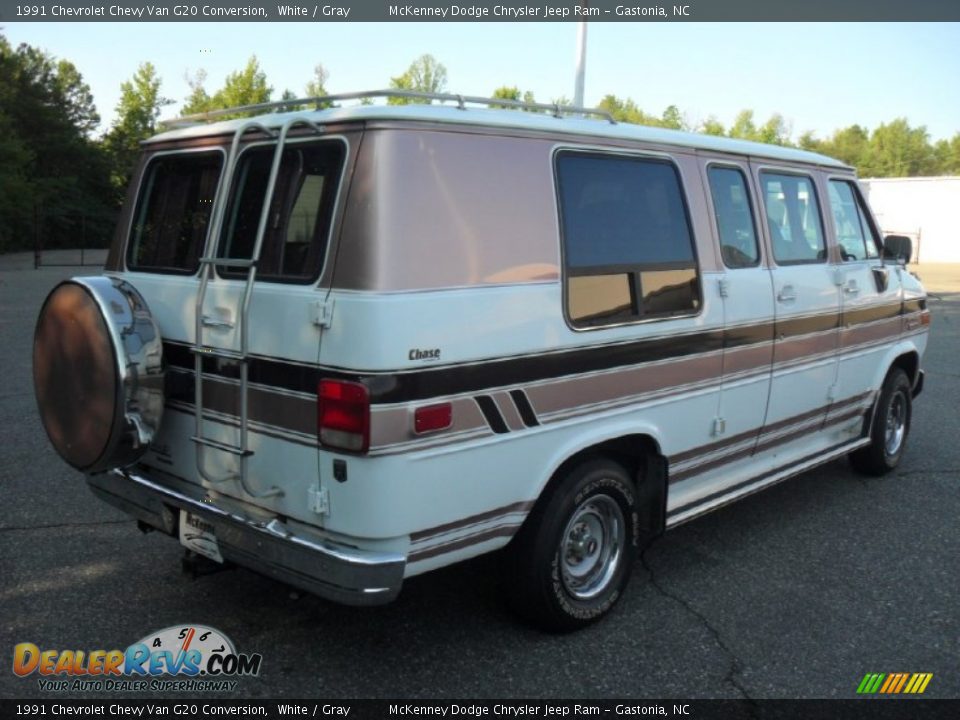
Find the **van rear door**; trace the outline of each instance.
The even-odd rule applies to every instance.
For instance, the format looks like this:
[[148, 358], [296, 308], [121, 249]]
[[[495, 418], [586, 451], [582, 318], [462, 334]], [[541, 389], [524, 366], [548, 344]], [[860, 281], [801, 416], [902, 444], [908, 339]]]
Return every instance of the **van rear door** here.
[[[198, 151], [209, 165], [192, 184], [203, 187], [193, 202], [179, 208], [170, 201], [178, 193], [191, 193], [186, 172], [170, 181], [165, 196], [150, 190], [157, 184], [148, 163], [139, 203], [154, 203], [168, 220], [204, 238], [191, 246], [190, 262], [179, 277], [151, 272], [129, 278], [143, 293], [156, 317], [165, 341], [164, 351], [172, 379], [167, 395], [168, 412], [155, 443], [143, 462], [180, 478], [304, 521], [316, 523], [319, 493], [316, 412], [317, 366], [322, 329], [319, 322], [329, 286], [326, 264], [350, 147], [347, 137], [311, 134], [287, 140], [277, 155], [277, 132], [270, 137], [256, 129], [243, 138], [232, 161], [224, 149]], [[152, 220], [149, 213], [134, 213], [131, 249]], [[197, 356], [204, 381], [199, 389], [195, 381]]]

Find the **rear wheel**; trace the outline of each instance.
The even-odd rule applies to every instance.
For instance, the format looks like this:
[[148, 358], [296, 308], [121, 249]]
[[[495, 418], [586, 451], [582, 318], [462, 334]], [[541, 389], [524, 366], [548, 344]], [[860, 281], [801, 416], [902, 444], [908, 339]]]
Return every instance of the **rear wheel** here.
[[568, 631], [577, 629], [597, 620], [609, 611], [620, 597], [629, 578], [636, 557], [640, 534], [634, 486], [623, 466], [609, 460], [595, 459], [580, 464], [565, 473], [534, 509], [508, 549], [508, 593], [514, 608], [529, 621], [549, 631]]
[[875, 411], [870, 438], [872, 443], [850, 454], [851, 463], [858, 471], [868, 474], [878, 476], [885, 474], [897, 467], [904, 451], [910, 427], [912, 408], [912, 388], [908, 376], [901, 368], [895, 367], [888, 374], [882, 387]]

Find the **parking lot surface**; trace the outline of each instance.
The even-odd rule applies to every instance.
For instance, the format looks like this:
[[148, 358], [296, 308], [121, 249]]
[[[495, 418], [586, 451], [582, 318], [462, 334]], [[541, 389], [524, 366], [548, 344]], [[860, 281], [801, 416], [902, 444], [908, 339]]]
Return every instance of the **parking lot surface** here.
[[32, 388], [31, 349], [33, 326], [42, 300], [57, 280], [96, 268], [33, 268], [31, 255], [0, 256], [0, 698], [53, 697], [39, 689], [36, 675], [22, 679], [12, 673], [13, 645], [28, 641], [44, 649], [121, 649], [152, 632], [177, 624], [205, 624], [225, 632], [240, 651], [264, 656], [259, 677], [243, 679], [232, 697], [425, 698], [851, 698], [866, 672], [932, 672], [927, 698], [960, 697], [960, 419], [960, 267], [919, 268], [932, 292], [933, 330], [926, 360], [926, 388], [916, 403], [907, 452], [898, 471], [881, 479], [856, 476], [845, 462], [832, 463], [668, 532], [645, 552], [623, 600], [608, 619], [584, 631], [566, 636], [546, 635], [521, 625], [505, 608], [496, 579], [497, 557], [487, 557], [409, 581], [395, 604], [368, 610], [336, 606], [239, 568], [193, 578], [181, 573], [181, 546], [158, 532], [142, 536], [133, 520], [91, 496], [82, 477], [55, 456], [37, 416]]

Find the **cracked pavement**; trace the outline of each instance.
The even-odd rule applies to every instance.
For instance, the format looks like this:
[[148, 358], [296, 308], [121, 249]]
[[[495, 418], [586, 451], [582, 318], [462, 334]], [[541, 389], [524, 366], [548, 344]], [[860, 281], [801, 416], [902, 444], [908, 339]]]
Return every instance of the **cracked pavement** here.
[[883, 478], [862, 478], [838, 461], [670, 531], [643, 552], [623, 600], [608, 619], [575, 635], [547, 636], [519, 624], [504, 607], [496, 580], [497, 557], [486, 557], [409, 581], [395, 604], [364, 610], [336, 606], [241, 569], [189, 577], [181, 571], [179, 545], [158, 533], [142, 535], [132, 520], [92, 497], [81, 478], [54, 455], [37, 418], [31, 389], [31, 337], [39, 305], [53, 283], [76, 272], [68, 268], [33, 269], [24, 258], [0, 258], [0, 493], [0, 698], [41, 697], [35, 678], [19, 679], [10, 672], [13, 644], [30, 641], [48, 649], [121, 649], [152, 631], [181, 623], [201, 623], [223, 630], [242, 652], [263, 653], [263, 673], [240, 684], [237, 697], [551, 698], [850, 698], [866, 672], [933, 672], [927, 698], [960, 697], [960, 536], [957, 531], [960, 502], [957, 358], [960, 354], [960, 270], [946, 271], [954, 285], [936, 288], [925, 392], [916, 402], [913, 428], [900, 471]]

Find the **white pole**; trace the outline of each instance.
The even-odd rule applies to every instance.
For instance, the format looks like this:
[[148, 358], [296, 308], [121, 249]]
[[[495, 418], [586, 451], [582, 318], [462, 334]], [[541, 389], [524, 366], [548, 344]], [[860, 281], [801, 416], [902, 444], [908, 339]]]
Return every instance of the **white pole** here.
[[587, 23], [581, 20], [578, 24], [577, 50], [576, 57], [575, 84], [573, 105], [577, 107], [583, 107], [584, 103], [584, 87], [586, 52]]

